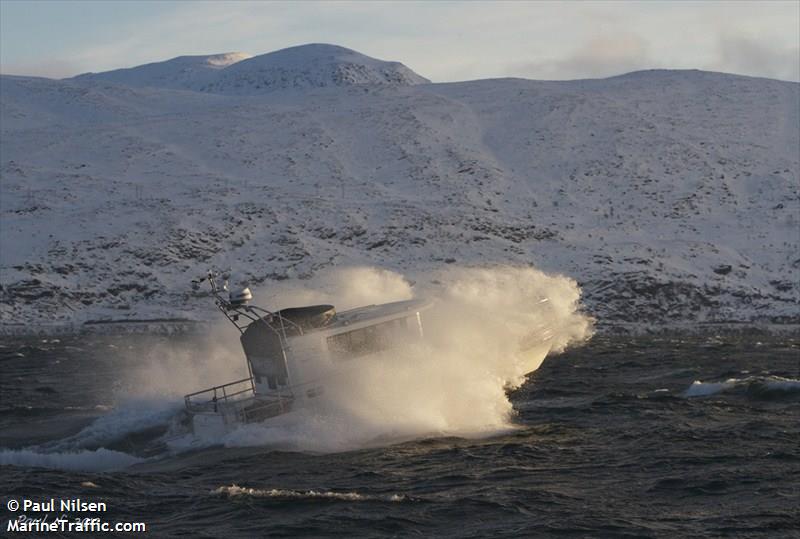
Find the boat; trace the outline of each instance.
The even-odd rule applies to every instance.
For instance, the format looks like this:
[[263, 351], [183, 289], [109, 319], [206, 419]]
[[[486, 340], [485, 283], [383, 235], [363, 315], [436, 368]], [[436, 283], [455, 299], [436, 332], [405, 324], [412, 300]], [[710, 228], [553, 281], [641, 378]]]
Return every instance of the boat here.
[[206, 437], [222, 436], [241, 425], [267, 421], [273, 423], [290, 418], [293, 412], [313, 405], [325, 393], [325, 379], [347, 370], [347, 364], [355, 360], [379, 356], [399, 347], [408, 347], [424, 338], [422, 314], [432, 304], [418, 299], [365, 306], [340, 312], [332, 305], [314, 305], [281, 309], [274, 312], [251, 304], [253, 297], [249, 288], [229, 289], [226, 276], [210, 271], [207, 276], [193, 282], [197, 289], [203, 281], [208, 281], [216, 306], [238, 330], [248, 369], [248, 377], [185, 395], [185, 408], [195, 435]]
[[[292, 421], [293, 414], [297, 411], [314, 407], [325, 393], [325, 382], [332, 377], [346, 375], [350, 369], [357, 369], [361, 360], [383, 359], [394, 362], [403, 356], [392, 351], [405, 350], [424, 341], [423, 314], [433, 303], [423, 300], [415, 299], [361, 307], [339, 312], [330, 304], [285, 308], [273, 312], [251, 304], [253, 297], [249, 288], [229, 290], [227, 276], [210, 271], [207, 276], [193, 283], [197, 286], [208, 280], [216, 306], [238, 330], [248, 369], [248, 377], [185, 395], [185, 406], [194, 434], [205, 437], [219, 437], [242, 425], [264, 422], [277, 425]], [[531, 329], [518, 343], [516, 355], [520, 370], [525, 373], [536, 370], [549, 352], [554, 339], [553, 330], [544, 323]], [[542, 299], [536, 309], [545, 309], [548, 299]]]

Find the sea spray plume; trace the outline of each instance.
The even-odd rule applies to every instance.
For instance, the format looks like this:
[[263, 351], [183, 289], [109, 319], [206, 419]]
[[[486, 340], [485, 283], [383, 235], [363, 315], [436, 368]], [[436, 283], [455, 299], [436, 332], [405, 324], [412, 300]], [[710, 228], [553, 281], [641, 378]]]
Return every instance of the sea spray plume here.
[[235, 338], [235, 330], [219, 323], [204, 335], [166, 341], [159, 339], [144, 344], [139, 340], [127, 346], [123, 342], [114, 352], [123, 356], [120, 386], [116, 389], [113, 409], [73, 435], [21, 451], [5, 452], [1, 456], [4, 462], [56, 468], [96, 470], [124, 467], [142, 460], [123, 452], [111, 450], [119, 446], [129, 449], [125, 441], [136, 435], [136, 446], [143, 450], [149, 442], [155, 442], [163, 436], [169, 438], [187, 432], [178, 420], [183, 406], [183, 395], [199, 388], [226, 382], [247, 376], [247, 368], [240, 350], [230, 344]]
[[[266, 293], [266, 307], [275, 310], [285, 307], [322, 303], [334, 304], [337, 310], [341, 311], [366, 305], [384, 303], [411, 299], [414, 295], [412, 285], [404, 276], [392, 271], [375, 267], [353, 266], [340, 268], [334, 271], [320, 273], [299, 287], [297, 282], [285, 281], [277, 283]], [[258, 291], [254, 302], [259, 303]]]
[[[545, 324], [553, 330], [552, 352], [561, 352], [568, 346], [585, 342], [593, 335], [593, 319], [580, 311], [580, 290], [575, 280], [559, 275], [550, 275], [530, 267], [499, 266], [492, 268], [454, 268], [445, 272], [439, 279], [443, 284], [440, 290], [425, 291], [431, 295], [439, 297], [455, 312], [461, 313], [468, 318], [480, 317], [480, 323], [491, 327], [490, 333], [504, 336], [516, 341], [508, 345], [513, 348], [531, 330]], [[514, 355], [511, 350], [501, 356], [509, 357]]]
[[130, 347], [121, 347], [129, 357], [122, 363], [128, 367], [121, 373], [120, 388], [116, 391], [114, 407], [110, 413], [98, 419], [78, 433], [57, 445], [57, 450], [63, 450], [65, 443], [70, 442], [69, 447], [90, 448], [115, 442], [129, 435], [158, 427], [172, 428], [184, 405], [183, 396], [200, 388], [212, 386], [244, 378], [248, 375], [246, 363], [239, 347], [233, 344], [238, 337], [234, 328], [220, 322], [212, 327], [206, 334], [170, 340], [155, 340], [147, 344], [139, 343]]
[[[575, 282], [561, 276], [550, 276], [532, 268], [501, 267], [488, 269], [472, 268], [452, 268], [427, 277], [417, 275], [419, 294], [435, 302], [433, 308], [424, 312], [426, 343], [391, 352], [381, 359], [351, 360], [346, 371], [325, 380], [324, 402], [316, 411], [304, 413], [295, 424], [273, 428], [258, 424], [244, 427], [225, 438], [228, 445], [292, 444], [299, 449], [318, 451], [336, 451], [418, 437], [443, 435], [480, 436], [510, 428], [513, 410], [505, 389], [519, 385], [527, 373], [538, 368], [547, 350], [535, 350], [536, 358], [520, 355], [520, 342], [534, 327], [549, 326], [554, 333], [553, 348], [557, 351], [591, 337], [592, 320], [578, 311], [580, 292]], [[408, 299], [413, 287], [400, 274], [372, 268], [350, 268], [310, 280], [306, 285], [318, 295], [306, 290], [284, 291], [279, 296], [329, 301], [350, 306]]]
[[183, 402], [183, 396], [200, 388], [221, 384], [246, 377], [248, 372], [244, 356], [238, 344], [238, 332], [226, 321], [217, 320], [205, 334], [157, 341], [144, 346], [135, 346], [125, 353], [131, 354], [128, 370], [123, 374], [122, 386], [116, 397], [117, 403], [122, 404], [131, 399], [145, 399]]

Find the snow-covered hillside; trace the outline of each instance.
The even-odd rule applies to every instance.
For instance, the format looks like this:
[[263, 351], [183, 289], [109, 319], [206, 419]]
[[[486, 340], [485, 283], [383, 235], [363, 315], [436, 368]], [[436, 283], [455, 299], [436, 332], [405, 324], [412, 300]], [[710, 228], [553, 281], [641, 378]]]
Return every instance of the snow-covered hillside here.
[[431, 85], [403, 66], [403, 77], [374, 78], [386, 65], [345, 49], [315, 45], [254, 57], [214, 71], [214, 84], [170, 88], [181, 73], [147, 69], [137, 83], [98, 75], [61, 81], [5, 76], [0, 79], [2, 213], [0, 268], [3, 322], [207, 316], [209, 304], [191, 290], [188, 282], [211, 266], [229, 267], [247, 278], [262, 298], [275, 280], [306, 277], [334, 265], [367, 264], [399, 270], [414, 279], [425, 279], [449, 265], [526, 264], [572, 276], [584, 287], [587, 308], [603, 322], [800, 321], [800, 116], [800, 84], [698, 71], [646, 71], [608, 79], [556, 82], [507, 79]]

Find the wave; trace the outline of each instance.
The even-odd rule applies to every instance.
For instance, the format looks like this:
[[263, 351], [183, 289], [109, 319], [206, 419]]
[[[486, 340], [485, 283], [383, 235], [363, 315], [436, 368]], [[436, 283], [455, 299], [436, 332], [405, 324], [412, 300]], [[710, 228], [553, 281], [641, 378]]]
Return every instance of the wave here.
[[259, 489], [243, 487], [234, 484], [229, 486], [222, 486], [211, 491], [211, 495], [230, 497], [237, 497], [241, 496], [263, 498], [290, 499], [321, 499], [341, 501], [371, 501], [400, 502], [409, 500], [407, 496], [398, 494], [380, 495], [371, 495], [354, 492], [317, 491], [313, 490], [301, 491], [286, 489]]
[[51, 442], [41, 447], [48, 452], [73, 451], [85, 449], [97, 449], [118, 442], [135, 433], [146, 431], [155, 427], [166, 426], [171, 422], [181, 408], [183, 403], [168, 401], [149, 401], [142, 399], [127, 402], [123, 405], [100, 417], [77, 433], [69, 437]]
[[696, 379], [682, 395], [686, 397], [701, 397], [713, 395], [723, 392], [728, 392], [742, 389], [751, 394], [767, 397], [778, 396], [800, 392], [800, 380], [775, 376], [753, 376], [739, 379], [732, 378], [719, 382], [703, 382]]
[[93, 451], [88, 450], [69, 452], [44, 453], [29, 449], [13, 450], [0, 450], [0, 465], [56, 469], [68, 471], [78, 471], [101, 472], [117, 470], [131, 466], [145, 460], [126, 453], [101, 448]]
[[0, 449], [0, 465], [47, 468], [69, 471], [110, 471], [122, 469], [145, 461], [149, 457], [166, 448], [159, 442], [175, 419], [179, 405], [173, 402], [150, 402], [132, 401], [98, 418], [75, 434], [60, 439], [21, 449]]

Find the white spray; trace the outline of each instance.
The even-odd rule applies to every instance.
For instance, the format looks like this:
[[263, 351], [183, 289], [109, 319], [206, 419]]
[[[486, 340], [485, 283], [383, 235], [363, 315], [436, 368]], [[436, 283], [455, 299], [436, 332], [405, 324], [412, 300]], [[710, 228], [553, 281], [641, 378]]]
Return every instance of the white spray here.
[[285, 288], [273, 292], [272, 303], [277, 307], [323, 302], [333, 303], [341, 310], [357, 306], [421, 297], [434, 301], [434, 308], [424, 312], [426, 344], [394, 352], [392, 356], [378, 361], [357, 361], [355, 367], [325, 383], [325, 405], [286, 426], [248, 425], [228, 435], [226, 445], [251, 445], [274, 444], [312, 451], [336, 451], [426, 436], [481, 436], [512, 428], [513, 409], [505, 390], [520, 385], [526, 374], [539, 367], [546, 351], [537, 349], [520, 354], [520, 343], [531, 331], [545, 326], [553, 329], [552, 351], [559, 352], [569, 344], [583, 342], [591, 336], [591, 319], [578, 312], [579, 289], [574, 281], [560, 276], [550, 276], [532, 268], [502, 267], [488, 269], [450, 268], [414, 285], [398, 273], [372, 268], [346, 268], [306, 282], [302, 290]]

